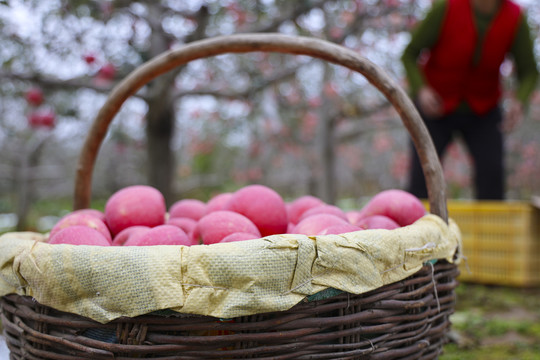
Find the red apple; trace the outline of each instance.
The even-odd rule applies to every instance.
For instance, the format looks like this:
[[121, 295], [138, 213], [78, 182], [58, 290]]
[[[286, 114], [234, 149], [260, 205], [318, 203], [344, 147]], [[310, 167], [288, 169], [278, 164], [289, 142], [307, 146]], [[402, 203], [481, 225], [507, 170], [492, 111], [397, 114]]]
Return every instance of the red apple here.
[[86, 53], [83, 57], [84, 61], [89, 65], [93, 64], [96, 60], [96, 58], [95, 54], [91, 53]]
[[325, 204], [322, 200], [316, 197], [310, 195], [306, 195], [298, 198], [291, 202], [289, 208], [289, 212], [288, 216], [291, 223], [296, 224], [298, 223], [302, 214], [309, 209], [318, 206]]
[[201, 244], [202, 244], [202, 239], [199, 228], [198, 223], [197, 221], [197, 225], [188, 233], [188, 237], [189, 237], [192, 243]]
[[55, 234], [63, 229], [76, 225], [85, 226], [93, 229], [101, 233], [103, 237], [107, 239], [112, 244], [112, 238], [109, 230], [106, 224], [101, 220], [95, 216], [83, 213], [78, 213], [74, 212], [67, 215], [60, 219], [53, 227], [50, 232], [50, 237], [53, 237]]
[[220, 210], [209, 213], [199, 220], [195, 229], [196, 237], [202, 239], [202, 243], [207, 244], [213, 244], [219, 242], [228, 235], [237, 232], [245, 232], [253, 234], [256, 238], [260, 238], [261, 236], [260, 232], [253, 222], [243, 215], [232, 211], [224, 210]]
[[294, 224], [290, 222], [289, 221], [286, 233], [292, 233], [293, 228], [294, 230], [295, 225], [296, 224]]
[[38, 106], [42, 104], [44, 99], [43, 94], [41, 89], [36, 87], [33, 87], [28, 90], [25, 95], [26, 100], [30, 105], [34, 106]]
[[257, 239], [259, 238], [250, 233], [240, 232], [236, 232], [226, 236], [226, 237], [221, 240], [221, 243], [234, 242], [248, 240]]
[[40, 110], [31, 112], [28, 116], [28, 120], [30, 127], [35, 128], [43, 127], [46, 128], [50, 128], [54, 127], [55, 123], [55, 113], [51, 110]]
[[306, 210], [301, 216], [299, 220], [300, 221], [304, 220], [303, 219], [312, 215], [319, 214], [331, 214], [339, 217], [343, 219], [344, 220], [348, 221], [347, 217], [344, 211], [338, 207], [333, 205], [324, 204], [324, 205], [317, 206]]
[[382, 215], [373, 215], [362, 218], [355, 224], [363, 229], [386, 229], [390, 230], [395, 229], [400, 227], [400, 225], [390, 218], [386, 216]]
[[182, 229], [186, 234], [190, 234], [196, 226], [197, 222], [191, 218], [178, 217], [176, 218], [169, 218], [166, 222], [166, 224], [176, 226]]
[[114, 236], [124, 229], [132, 226], [139, 225], [147, 226], [151, 228], [165, 223], [166, 207], [165, 200], [160, 191], [152, 187], [143, 185], [136, 185], [126, 187], [116, 192], [107, 201], [105, 207], [105, 214], [107, 225]]
[[358, 231], [363, 230], [363, 229], [355, 225], [349, 223], [345, 223], [345, 224], [332, 225], [319, 232], [318, 235], [339, 234], [341, 234]]
[[112, 246], [122, 246], [128, 241], [136, 241], [145, 233], [151, 229], [150, 227], [146, 226], [132, 226], [127, 228], [126, 228], [119, 232], [114, 238], [112, 242]]
[[365, 217], [365, 216], [362, 211], [356, 210], [346, 211], [346, 216], [349, 223], [354, 224], [358, 222], [361, 218]]
[[86, 208], [88, 209], [81, 209], [72, 211], [70, 214], [85, 214], [93, 216], [100, 219], [101, 220], [105, 223], [105, 214], [101, 211], [94, 209]]
[[346, 220], [331, 214], [316, 214], [302, 220], [293, 228], [292, 233], [298, 234], [311, 235], [316, 235], [325, 229], [331, 226], [338, 225], [349, 224]]
[[113, 80], [116, 74], [116, 70], [115, 66], [111, 63], [106, 63], [99, 69], [98, 74], [97, 73], [98, 78], [105, 80]]
[[176, 202], [170, 207], [169, 212], [169, 218], [190, 218], [197, 221], [206, 214], [206, 204], [200, 200], [194, 199], [184, 199]]
[[94, 229], [87, 226], [79, 225], [73, 225], [60, 230], [53, 235], [49, 237], [48, 244], [60, 244], [83, 245], [110, 246], [111, 242], [107, 239], [98, 231]]
[[262, 236], [286, 233], [287, 229], [288, 221], [285, 203], [282, 198], [277, 192], [270, 188], [262, 185], [248, 185], [235, 192], [231, 198], [228, 205], [229, 210], [236, 212], [245, 216], [253, 222], [259, 230]]
[[41, 126], [41, 116], [39, 112], [35, 111], [32, 112], [27, 115], [27, 117], [29, 126], [33, 128], [36, 128]]
[[41, 125], [44, 127], [50, 128], [54, 127], [56, 118], [55, 115], [55, 113], [51, 110], [46, 110], [48, 111], [44, 111], [41, 115]]
[[362, 210], [365, 216], [376, 215], [384, 215], [390, 218], [396, 222], [401, 226], [405, 226], [411, 224], [426, 214], [426, 210], [422, 202], [417, 197], [410, 193], [399, 189], [392, 189], [382, 191], [374, 196], [364, 207]]
[[142, 246], [165, 245], [180, 245], [189, 246], [193, 245], [185, 232], [176, 226], [172, 225], [160, 225], [145, 231], [140, 237], [130, 237], [124, 244], [124, 246]]
[[206, 214], [208, 214], [214, 211], [225, 210], [227, 210], [227, 206], [229, 202], [233, 195], [233, 193], [226, 192], [228, 193], [223, 193], [216, 195], [210, 199], [207, 203]]

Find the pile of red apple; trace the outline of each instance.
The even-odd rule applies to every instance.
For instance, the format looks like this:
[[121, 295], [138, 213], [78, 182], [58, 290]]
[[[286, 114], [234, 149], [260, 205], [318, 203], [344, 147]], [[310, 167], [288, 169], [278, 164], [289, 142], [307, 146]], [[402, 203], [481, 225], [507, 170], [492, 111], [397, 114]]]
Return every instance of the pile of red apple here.
[[28, 104], [31, 108], [31, 111], [27, 115], [29, 126], [33, 128], [46, 128], [50, 129], [54, 127], [56, 118], [54, 111], [51, 109], [44, 108], [40, 108], [44, 101], [44, 97], [43, 93], [41, 89], [37, 87], [32, 87], [26, 91], [25, 98]]
[[120, 189], [107, 200], [104, 212], [93, 209], [85, 209], [74, 211], [60, 219], [50, 231], [49, 244], [97, 245], [105, 246], [192, 245], [249, 240], [277, 234], [293, 234], [316, 235], [339, 234], [369, 229], [393, 229], [412, 224], [426, 213], [425, 207], [417, 197], [405, 191], [396, 189], [386, 190], [376, 194], [361, 210], [345, 211], [336, 206], [328, 204], [313, 196], [303, 196], [287, 203], [275, 190], [262, 185], [250, 185], [230, 193], [222, 193], [205, 202], [194, 199], [184, 199], [175, 203], [167, 210], [164, 197], [157, 189], [149, 186], [136, 185]]

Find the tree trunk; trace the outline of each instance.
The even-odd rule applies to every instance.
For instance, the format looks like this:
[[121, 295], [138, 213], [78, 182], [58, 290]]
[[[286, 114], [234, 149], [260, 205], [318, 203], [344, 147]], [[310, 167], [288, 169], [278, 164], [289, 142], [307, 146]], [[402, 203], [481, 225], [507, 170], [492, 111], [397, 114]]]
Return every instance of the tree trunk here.
[[[317, 129], [317, 139], [316, 146], [320, 161], [320, 169], [318, 181], [318, 196], [324, 201], [330, 204], [335, 204], [337, 195], [335, 177], [335, 159], [333, 134], [334, 130], [334, 122], [332, 116], [333, 112], [331, 110], [334, 105], [329, 97], [324, 94], [324, 89], [321, 95], [323, 102], [320, 112], [320, 120]], [[328, 83], [332, 76], [331, 67], [326, 63], [324, 69], [323, 86]]]
[[34, 199], [35, 195], [34, 183], [31, 172], [39, 163], [42, 148], [47, 137], [33, 136], [28, 144], [25, 144], [23, 152], [21, 155], [20, 165], [17, 177], [17, 222], [16, 231], [28, 231], [28, 217], [30, 206]]
[[174, 170], [175, 166], [174, 155], [171, 150], [171, 142], [174, 131], [174, 103], [166, 90], [162, 99], [155, 99], [149, 102], [146, 131], [147, 139], [148, 169], [148, 181], [149, 185], [154, 187], [161, 191], [165, 198], [168, 206], [173, 202], [172, 180], [174, 175]]
[[[150, 97], [148, 103], [147, 124], [146, 128], [148, 163], [148, 183], [162, 192], [169, 207], [175, 201], [173, 188], [175, 168], [175, 157], [172, 151], [171, 144], [175, 128], [175, 100], [172, 96], [175, 78], [180, 72], [182, 68], [178, 68], [166, 74], [162, 75], [148, 84]], [[154, 21], [152, 25], [151, 44], [149, 54], [152, 58], [159, 55], [169, 49], [170, 38], [164, 32], [159, 21]], [[187, 38], [187, 42], [202, 38], [208, 21], [208, 12], [206, 7], [202, 6], [197, 15], [196, 19], [198, 26], [191, 36]], [[163, 17], [161, 5], [149, 2], [149, 19], [159, 19]]]
[[17, 222], [16, 231], [26, 231], [28, 226], [27, 221], [31, 196], [30, 192], [32, 188], [30, 185], [29, 174], [29, 157], [24, 153], [19, 169], [17, 176], [18, 179], [17, 184]]
[[[171, 150], [171, 143], [174, 131], [174, 121], [175, 117], [174, 104], [171, 94], [176, 73], [172, 72], [161, 76], [148, 83], [148, 111], [146, 117], [147, 157], [148, 161], [147, 174], [148, 184], [159, 190], [164, 196], [168, 206], [172, 201], [172, 178], [174, 171], [174, 157]], [[152, 27], [150, 41], [149, 56], [153, 58], [168, 50], [169, 46], [169, 40], [161, 27], [162, 9], [160, 5], [148, 3], [148, 18]]]

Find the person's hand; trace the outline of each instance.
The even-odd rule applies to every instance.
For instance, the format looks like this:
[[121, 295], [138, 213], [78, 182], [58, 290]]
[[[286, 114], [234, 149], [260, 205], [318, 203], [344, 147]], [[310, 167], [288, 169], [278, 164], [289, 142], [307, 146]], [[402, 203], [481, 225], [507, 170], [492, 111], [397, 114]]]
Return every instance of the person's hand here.
[[512, 131], [517, 128], [518, 124], [520, 124], [523, 116], [523, 104], [519, 101], [515, 99], [510, 99], [509, 102], [507, 111], [505, 112], [502, 124], [502, 131], [508, 133]]
[[439, 117], [443, 115], [443, 102], [441, 98], [437, 92], [432, 88], [428, 86], [423, 86], [419, 91], [418, 96], [418, 100], [420, 109], [426, 116], [431, 117]]

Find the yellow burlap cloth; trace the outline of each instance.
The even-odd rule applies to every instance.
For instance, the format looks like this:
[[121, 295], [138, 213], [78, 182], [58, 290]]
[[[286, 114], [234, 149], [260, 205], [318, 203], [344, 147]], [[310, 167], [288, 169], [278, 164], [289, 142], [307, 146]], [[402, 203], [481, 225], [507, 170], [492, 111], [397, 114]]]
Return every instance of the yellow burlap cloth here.
[[308, 296], [328, 288], [359, 294], [405, 278], [415, 273], [427, 260], [444, 259], [454, 263], [454, 255], [462, 250], [460, 230], [452, 220], [447, 224], [435, 215], [427, 215], [414, 224], [395, 230], [368, 230], [342, 235], [330, 235], [311, 237], [300, 235], [276, 235], [256, 240], [222, 244], [191, 246], [105, 247], [46, 244], [46, 235], [26, 232], [7, 233], [0, 237], [0, 296], [12, 293], [34, 297], [40, 303], [56, 309], [81, 315], [105, 323], [121, 316], [133, 317], [166, 308], [183, 313], [206, 315], [225, 318], [289, 309]]

